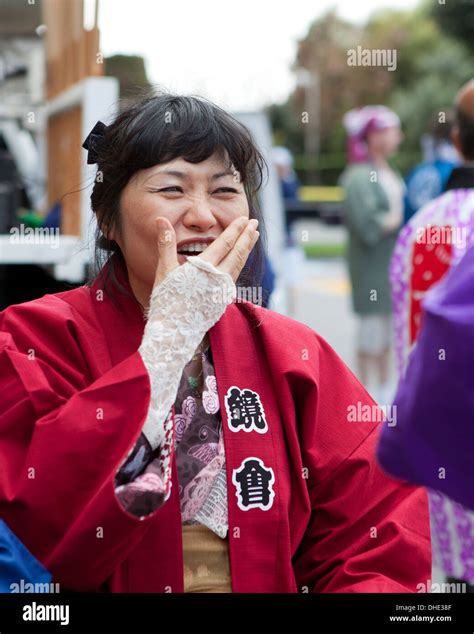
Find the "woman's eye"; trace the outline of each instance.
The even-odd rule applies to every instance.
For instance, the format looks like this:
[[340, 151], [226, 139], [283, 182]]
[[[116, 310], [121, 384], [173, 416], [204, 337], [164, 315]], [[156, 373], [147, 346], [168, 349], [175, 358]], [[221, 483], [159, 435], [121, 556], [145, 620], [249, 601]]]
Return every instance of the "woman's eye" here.
[[[171, 186], [163, 188], [155, 189], [148, 190], [152, 193], [160, 193], [164, 192], [169, 193], [183, 193], [183, 188], [179, 186]], [[226, 193], [230, 193], [234, 194], [239, 193], [237, 189], [230, 187], [221, 187], [214, 191], [213, 194]]]
[[149, 189], [148, 191], [151, 193], [160, 193], [164, 192], [168, 193], [182, 193], [183, 191], [181, 187], [177, 186], [172, 186], [168, 187], [162, 188]]
[[227, 187], [223, 187], [216, 190], [215, 193], [238, 193], [238, 192], [235, 188]]
[[163, 189], [156, 190], [154, 191], [165, 192], [181, 192], [183, 191], [181, 187], [177, 186], [170, 186], [172, 187], [161, 188]]

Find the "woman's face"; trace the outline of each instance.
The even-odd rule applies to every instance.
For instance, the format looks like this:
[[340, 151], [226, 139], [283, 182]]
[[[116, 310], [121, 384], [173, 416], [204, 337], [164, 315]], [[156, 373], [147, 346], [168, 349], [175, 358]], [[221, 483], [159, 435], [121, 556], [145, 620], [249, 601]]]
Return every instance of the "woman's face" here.
[[[155, 219], [159, 216], [165, 216], [174, 228], [179, 252], [183, 247], [182, 242], [190, 240], [201, 241], [211, 241], [218, 237], [233, 220], [241, 215], [249, 217], [249, 207], [246, 195], [237, 171], [230, 170], [222, 157], [216, 153], [204, 161], [194, 164], [180, 158], [135, 173], [122, 191], [120, 209], [120, 226], [107, 236], [118, 243], [125, 259], [132, 288], [139, 286], [151, 293], [158, 261]], [[186, 261], [185, 255], [178, 255], [180, 265]]]
[[368, 136], [369, 149], [370, 149], [386, 157], [392, 156], [397, 150], [403, 138], [403, 134], [399, 127], [391, 127], [380, 130], [371, 132]]

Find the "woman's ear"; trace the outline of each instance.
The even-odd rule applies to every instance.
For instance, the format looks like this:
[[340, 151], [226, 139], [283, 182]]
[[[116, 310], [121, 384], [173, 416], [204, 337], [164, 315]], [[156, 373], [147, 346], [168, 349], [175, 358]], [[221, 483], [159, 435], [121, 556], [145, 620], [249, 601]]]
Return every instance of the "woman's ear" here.
[[109, 242], [115, 242], [121, 249], [122, 247], [120, 233], [119, 229], [118, 229], [115, 224], [114, 226], [107, 229], [107, 233], [105, 234], [104, 235]]
[[98, 226], [102, 234], [106, 240], [110, 241], [114, 241], [115, 239], [115, 231], [114, 227], [108, 227], [105, 223], [98, 219], [97, 220]]

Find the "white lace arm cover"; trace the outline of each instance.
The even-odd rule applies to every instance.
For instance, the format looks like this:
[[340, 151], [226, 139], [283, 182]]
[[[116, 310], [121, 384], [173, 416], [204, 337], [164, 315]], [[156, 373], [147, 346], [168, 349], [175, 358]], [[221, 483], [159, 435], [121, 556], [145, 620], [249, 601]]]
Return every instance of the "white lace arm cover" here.
[[162, 469], [163, 483], [165, 487], [165, 499], [168, 499], [171, 485], [171, 460], [174, 447], [174, 433], [170, 411], [176, 398], [183, 370], [207, 332], [220, 318], [236, 295], [236, 286], [231, 276], [220, 271], [210, 263], [197, 256], [189, 256], [186, 263], [171, 271], [160, 284], [153, 289], [147, 314], [147, 322], [139, 351], [150, 378], [151, 392], [150, 406], [143, 429], [143, 433], [154, 450], [161, 446]]

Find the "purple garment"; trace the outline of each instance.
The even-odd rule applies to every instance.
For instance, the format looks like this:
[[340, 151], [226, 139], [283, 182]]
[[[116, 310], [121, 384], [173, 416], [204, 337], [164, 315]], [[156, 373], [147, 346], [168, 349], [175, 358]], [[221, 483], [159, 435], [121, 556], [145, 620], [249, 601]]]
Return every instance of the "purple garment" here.
[[400, 383], [394, 404], [397, 408], [397, 425], [390, 427], [384, 425], [378, 449], [378, 458], [383, 468], [395, 477], [438, 490], [470, 509], [474, 509], [474, 246], [439, 284], [432, 289], [424, 301], [425, 314], [420, 334], [405, 375]]

